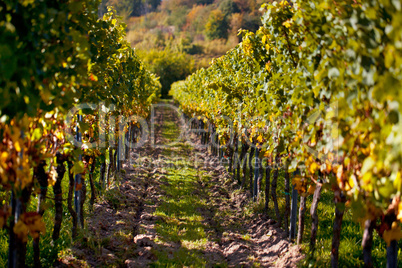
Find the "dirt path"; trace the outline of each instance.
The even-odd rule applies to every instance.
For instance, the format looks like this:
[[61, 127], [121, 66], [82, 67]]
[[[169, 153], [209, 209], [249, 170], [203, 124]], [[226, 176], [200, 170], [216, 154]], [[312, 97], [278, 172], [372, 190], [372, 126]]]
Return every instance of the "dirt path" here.
[[155, 144], [151, 146], [149, 140], [144, 147], [135, 150], [131, 155], [131, 160], [123, 165], [124, 174], [122, 183], [107, 191], [105, 197], [95, 204], [93, 215], [87, 219], [88, 229], [71, 250], [63, 254], [60, 266], [119, 267], [295, 267], [297, 262], [302, 258], [299, 248], [288, 243], [283, 232], [279, 229], [274, 228], [271, 221], [253, 213], [253, 204], [232, 180], [224, 167], [220, 166], [216, 158], [209, 156], [205, 150], [193, 145], [188, 141], [173, 142], [178, 138], [180, 132], [178, 116], [172, 110], [159, 106], [156, 112]]

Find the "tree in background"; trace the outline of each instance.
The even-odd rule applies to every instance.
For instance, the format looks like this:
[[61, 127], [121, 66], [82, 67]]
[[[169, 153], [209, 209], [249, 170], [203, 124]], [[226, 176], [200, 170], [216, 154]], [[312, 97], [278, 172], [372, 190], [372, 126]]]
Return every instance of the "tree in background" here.
[[209, 5], [213, 3], [215, 1], [213, 0], [197, 0], [195, 1], [197, 5]]
[[227, 17], [233, 14], [234, 13], [239, 13], [240, 11], [240, 10], [236, 3], [232, 0], [224, 0], [219, 4], [219, 8], [223, 13], [226, 17]]
[[[243, 16], [245, 16], [241, 13], [234, 13], [236, 14], [232, 14], [230, 21], [230, 25], [231, 33], [232, 35], [237, 36], [238, 34], [238, 30], [242, 28], [243, 22]], [[241, 36], [238, 36], [239, 43], [241, 40]]]
[[184, 25], [185, 25], [186, 21], [187, 14], [189, 13], [189, 8], [188, 8], [185, 6], [180, 6], [171, 11], [171, 17], [170, 15], [168, 21], [169, 25], [171, 25], [175, 26], [177, 30], [181, 30]]
[[178, 8], [183, 7], [190, 9], [195, 3], [191, 0], [165, 0], [161, 2], [161, 11], [165, 11], [169, 13], [170, 14]]
[[145, 4], [149, 6], [150, 6], [151, 10], [154, 11], [155, 11], [160, 4], [161, 2], [161, 0], [145, 0]]
[[261, 25], [261, 21], [260, 17], [261, 17], [259, 12], [255, 11], [256, 12], [246, 13], [244, 14], [242, 18], [241, 28], [247, 30], [254, 32], [259, 29], [259, 28]]
[[[259, 28], [261, 24], [260, 18], [262, 14], [257, 10], [263, 0], [141, 0], [103, 0], [103, 2], [111, 3], [117, 5], [118, 13], [123, 16], [119, 11], [130, 11], [128, 3], [130, 3], [136, 7], [131, 14], [137, 14], [139, 10], [138, 5], [143, 6], [146, 2], [147, 10], [144, 9], [144, 15], [138, 17], [132, 16], [125, 20], [128, 26], [127, 39], [131, 45], [139, 50], [148, 51], [153, 49], [162, 50], [169, 46], [173, 51], [178, 51], [187, 54], [193, 58], [196, 68], [206, 67], [212, 59], [224, 55], [226, 51], [234, 47], [243, 37], [237, 35], [240, 28], [253, 31]], [[161, 74], [161, 83], [165, 85], [164, 80]], [[150, 11], [158, 5], [155, 11]]]
[[259, 8], [264, 1], [257, 1], [262, 3], [259, 3], [258, 4], [256, 0], [233, 0], [237, 6], [240, 10], [241, 13], [252, 12], [253, 12]]
[[206, 25], [205, 26], [205, 33], [208, 39], [214, 40], [215, 39], [227, 39], [228, 37], [228, 27], [229, 27], [228, 23], [227, 18], [223, 13], [221, 10], [218, 9], [211, 12]]
[[209, 6], [199, 5], [194, 5], [186, 17], [186, 24], [183, 29], [184, 30], [191, 33], [202, 32], [204, 29], [211, 9]]
[[149, 70], [157, 75], [160, 79], [162, 87], [162, 97], [167, 97], [170, 87], [172, 83], [184, 79], [194, 71], [194, 61], [192, 57], [183, 52], [176, 51], [169, 47], [167, 47], [163, 50], [153, 49], [149, 51], [136, 51], [145, 64]]
[[99, 14], [103, 14], [106, 12], [107, 6], [113, 6], [117, 12], [125, 21], [130, 17], [135, 16], [140, 16], [156, 10], [160, 4], [162, 0], [102, 0], [100, 7]]

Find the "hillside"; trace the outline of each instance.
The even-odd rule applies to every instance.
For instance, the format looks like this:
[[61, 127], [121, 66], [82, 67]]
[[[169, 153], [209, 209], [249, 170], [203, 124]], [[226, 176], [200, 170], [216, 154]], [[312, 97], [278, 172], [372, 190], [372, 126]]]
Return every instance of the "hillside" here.
[[245, 29], [253, 31], [257, 30], [261, 23], [260, 18], [261, 14], [259, 8], [263, 2], [259, 0], [169, 0], [161, 1], [157, 0], [147, 1], [107, 0], [102, 2], [100, 13], [106, 11], [106, 6], [113, 6], [117, 12], [127, 24], [127, 39], [136, 50], [138, 54], [151, 70], [159, 76], [162, 84], [162, 95], [166, 96], [172, 82], [183, 79], [198, 68], [208, 66], [211, 59], [222, 56], [227, 51], [237, 45], [242, 37], [238, 35], [238, 29]]

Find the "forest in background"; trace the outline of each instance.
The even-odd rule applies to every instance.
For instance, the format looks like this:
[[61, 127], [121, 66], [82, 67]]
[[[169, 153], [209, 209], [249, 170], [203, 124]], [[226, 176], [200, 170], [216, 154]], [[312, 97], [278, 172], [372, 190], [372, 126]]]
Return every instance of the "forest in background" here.
[[241, 35], [238, 35], [240, 29], [256, 31], [261, 24], [259, 8], [264, 1], [261, 0], [165, 0], [103, 0], [99, 9], [100, 16], [107, 11], [107, 6], [113, 6], [127, 25], [127, 39], [136, 50], [136, 52], [152, 72], [159, 76], [162, 87], [162, 96], [166, 97], [172, 83], [183, 79], [199, 68], [208, 66], [212, 59], [223, 55], [230, 49], [236, 46], [241, 40]]

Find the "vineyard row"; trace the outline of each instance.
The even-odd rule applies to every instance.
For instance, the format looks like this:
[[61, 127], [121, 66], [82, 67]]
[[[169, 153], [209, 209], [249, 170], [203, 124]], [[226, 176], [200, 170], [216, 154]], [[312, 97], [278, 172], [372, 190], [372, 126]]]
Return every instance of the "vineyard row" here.
[[[98, 18], [98, 1], [93, 0], [77, 1], [7, 1], [0, 2], [0, 99], [0, 171], [2, 208], [0, 212], [0, 227], [9, 230], [9, 246], [8, 267], [25, 267], [28, 238], [33, 238], [33, 263], [35, 267], [41, 267], [40, 240], [46, 230], [42, 215], [47, 211], [53, 210], [55, 215], [52, 238], [56, 249], [60, 243], [60, 230], [63, 218], [63, 201], [62, 182], [67, 166], [69, 180], [67, 204], [73, 222], [72, 237], [77, 236], [79, 226], [84, 227], [84, 203], [86, 199], [86, 180], [90, 182], [91, 192], [90, 204], [93, 205], [98, 194], [102, 192], [95, 184], [103, 188], [113, 179], [119, 179], [121, 156], [129, 153], [127, 141], [138, 141], [140, 132], [135, 120], [123, 125], [113, 118], [136, 116], [147, 119], [152, 104], [158, 100], [161, 86], [157, 78], [146, 70], [125, 38], [125, 26], [111, 9], [102, 18]], [[82, 109], [71, 115], [70, 122], [65, 121], [70, 110], [88, 103], [103, 103], [96, 109]], [[66, 133], [71, 133], [83, 146], [76, 146], [67, 139]], [[100, 140], [102, 133], [104, 146], [88, 146], [92, 142]], [[48, 195], [51, 187], [54, 194], [54, 207]], [[95, 168], [100, 175], [98, 184], [94, 177]], [[32, 211], [32, 202], [37, 202], [36, 209]]]
[[[213, 60], [209, 68], [199, 70], [185, 80], [173, 84], [171, 93], [179, 103], [183, 112], [191, 116], [199, 116], [204, 128], [214, 127], [220, 144], [225, 146], [225, 154], [231, 156], [241, 143], [240, 159], [251, 146], [249, 154], [270, 159], [271, 164], [281, 163], [287, 173], [298, 172], [291, 180], [300, 197], [300, 223], [305, 212], [305, 196], [314, 195], [311, 213], [315, 211], [322, 190], [333, 191], [335, 214], [331, 255], [332, 267], [338, 267], [340, 236], [345, 208], [350, 209], [355, 219], [364, 229], [362, 244], [365, 265], [370, 268], [373, 264], [371, 253], [374, 229], [387, 242], [387, 267], [397, 267], [397, 242], [402, 236], [400, 222], [402, 218], [401, 192], [402, 188], [401, 103], [400, 89], [402, 85], [402, 36], [400, 31], [402, 22], [401, 5], [399, 1], [378, 0], [374, 1], [338, 1], [295, 0], [275, 2], [263, 6], [262, 27], [255, 32], [241, 31], [244, 41], [220, 58]], [[271, 193], [275, 192], [277, 170], [273, 169]], [[290, 193], [289, 175], [285, 177], [286, 193]], [[312, 227], [317, 228], [318, 218], [312, 213]], [[309, 249], [314, 250], [314, 229]], [[286, 211], [289, 206], [289, 195], [286, 195]], [[255, 185], [253, 195], [256, 196]]]

